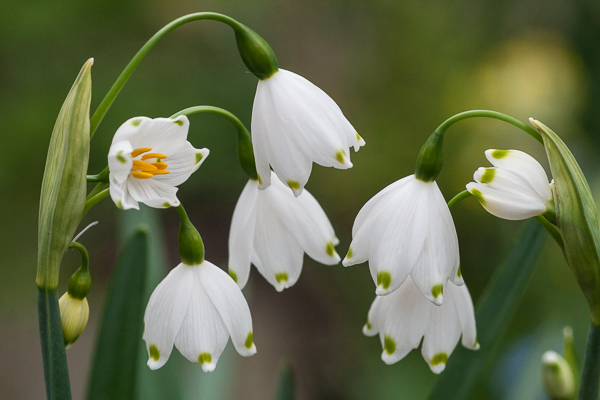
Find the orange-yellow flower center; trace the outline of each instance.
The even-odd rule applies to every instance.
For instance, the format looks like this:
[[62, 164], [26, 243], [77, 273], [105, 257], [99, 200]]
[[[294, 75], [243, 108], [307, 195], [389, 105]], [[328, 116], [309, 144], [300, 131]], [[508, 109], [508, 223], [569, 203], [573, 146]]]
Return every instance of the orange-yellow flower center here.
[[[168, 164], [162, 160], [167, 159], [167, 155], [156, 153], [147, 153], [153, 149], [147, 147], [145, 148], [139, 148], [134, 150], [131, 154], [132, 158], [134, 158], [133, 162], [133, 166], [131, 170], [131, 175], [137, 179], [148, 179], [153, 177], [156, 175], [165, 175], [171, 172], [166, 170]], [[142, 154], [141, 159], [134, 159]]]

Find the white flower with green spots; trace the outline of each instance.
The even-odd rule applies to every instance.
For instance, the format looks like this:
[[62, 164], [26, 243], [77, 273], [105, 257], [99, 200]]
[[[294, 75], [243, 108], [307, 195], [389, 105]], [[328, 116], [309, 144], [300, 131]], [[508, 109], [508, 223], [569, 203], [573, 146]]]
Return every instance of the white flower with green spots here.
[[486, 210], [497, 217], [509, 220], [523, 220], [543, 214], [554, 209], [552, 191], [544, 168], [532, 156], [517, 150], [500, 150], [490, 149], [484, 153], [494, 168], [479, 168], [474, 174], [474, 181], [466, 185], [467, 190], [476, 197]]
[[144, 314], [144, 338], [149, 355], [148, 366], [153, 370], [162, 367], [168, 360], [174, 344], [189, 361], [200, 363], [204, 372], [213, 371], [230, 337], [237, 352], [243, 356], [251, 356], [257, 352], [253, 339], [252, 319], [248, 305], [240, 289], [226, 272], [209, 262], [205, 261], [198, 265], [187, 265], [182, 263], [175, 267], [157, 287], [152, 294]]
[[459, 285], [463, 284], [459, 262], [459, 252], [457, 235], [450, 211], [436, 182], [424, 182], [411, 175], [389, 185], [368, 201], [359, 212], [354, 223], [352, 234], [353, 238], [347, 255], [343, 262], [344, 266], [359, 264], [368, 260], [372, 277], [377, 287], [375, 292], [379, 295], [386, 295], [398, 289], [409, 275], [426, 299], [436, 304], [442, 304], [445, 283], [448, 279]]
[[252, 141], [254, 149], [260, 189], [266, 189], [270, 184], [269, 164], [280, 178], [298, 197], [301, 193], [310, 175], [313, 162], [323, 166], [343, 169], [352, 168], [349, 148], [353, 147], [356, 152], [365, 142], [346, 118], [337, 104], [322, 90], [301, 76], [279, 68], [271, 77], [259, 81], [252, 112]]
[[180, 203], [176, 196], [177, 187], [184, 182], [198, 169], [209, 153], [208, 149], [195, 149], [187, 139], [189, 122], [186, 116], [180, 116], [174, 119], [138, 117], [130, 119], [120, 126], [114, 136], [108, 155], [110, 194], [116, 205], [122, 209], [139, 209], [139, 201], [153, 208], [164, 208], [178, 206]]
[[255, 265], [261, 274], [279, 291], [292, 286], [298, 279], [302, 269], [304, 253], [320, 263], [331, 265], [339, 263], [340, 258], [333, 247], [340, 242], [335, 235], [334, 230], [325, 213], [317, 201], [308, 191], [304, 191], [299, 197], [294, 197], [287, 187], [278, 179], [275, 173], [271, 172], [272, 184], [267, 190], [259, 190], [259, 183], [252, 180], [248, 181], [235, 207], [229, 237], [229, 273], [242, 289], [248, 281], [251, 264]]
[[363, 328], [363, 333], [368, 336], [379, 334], [383, 349], [382, 360], [387, 364], [394, 364], [403, 358], [423, 340], [421, 353], [433, 372], [437, 374], [443, 371], [447, 361], [462, 335], [462, 343], [464, 347], [475, 350], [479, 348], [472, 300], [466, 285], [457, 286], [449, 281], [446, 289], [444, 303], [440, 306], [435, 305], [422, 296], [412, 279], [408, 277], [399, 289], [386, 296], [377, 296], [371, 306], [366, 324]]

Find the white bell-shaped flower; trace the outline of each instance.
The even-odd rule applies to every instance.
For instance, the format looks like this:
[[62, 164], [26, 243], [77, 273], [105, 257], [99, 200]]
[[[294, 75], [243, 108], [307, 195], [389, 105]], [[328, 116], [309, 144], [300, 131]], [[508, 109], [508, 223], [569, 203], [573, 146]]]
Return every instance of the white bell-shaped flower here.
[[255, 153], [256, 166], [259, 177], [259, 189], [266, 189], [270, 183], [269, 164], [282, 180], [299, 197], [308, 179], [314, 162], [323, 166], [344, 169], [352, 167], [349, 148], [353, 147], [356, 152], [365, 142], [346, 118], [337, 104], [322, 90], [301, 76], [279, 68], [271, 77], [259, 81], [252, 112], [252, 141]]
[[368, 260], [372, 277], [377, 286], [376, 293], [380, 295], [386, 295], [399, 288], [410, 275], [424, 296], [436, 304], [442, 304], [445, 281], [451, 280], [458, 285], [463, 283], [459, 262], [458, 240], [452, 217], [442, 194], [435, 181], [424, 182], [411, 175], [391, 184], [378, 193], [365, 204], [357, 215], [352, 232], [353, 239], [343, 265], [348, 266], [362, 263]]
[[279, 291], [292, 286], [298, 279], [302, 269], [304, 253], [320, 263], [331, 265], [339, 263], [340, 258], [333, 247], [340, 242], [335, 235], [334, 230], [325, 213], [314, 197], [306, 190], [296, 198], [278, 178], [273, 171], [269, 176], [272, 180], [271, 186], [265, 190], [259, 190], [257, 181], [248, 181], [235, 207], [229, 237], [229, 273], [242, 289], [248, 281], [251, 263], [255, 265], [261, 274]]
[[470, 349], [477, 350], [479, 346], [477, 339], [476, 326], [472, 301], [466, 285], [457, 286], [449, 282], [445, 291], [445, 302], [440, 306], [436, 306], [422, 296], [412, 279], [408, 277], [399, 289], [389, 295], [376, 297], [369, 310], [367, 323], [363, 328], [363, 333], [368, 336], [373, 336], [379, 333], [383, 349], [382, 360], [387, 364], [392, 364], [402, 359], [413, 349], [418, 347], [423, 338], [422, 355], [434, 373], [439, 373], [443, 371], [447, 361], [462, 335], [462, 345]]
[[123, 209], [139, 209], [139, 201], [153, 208], [175, 207], [180, 204], [176, 196], [177, 186], [183, 183], [198, 169], [209, 153], [209, 149], [195, 149], [187, 139], [189, 124], [187, 117], [182, 115], [174, 119], [138, 117], [130, 119], [121, 125], [115, 134], [108, 154], [110, 194], [116, 205]]
[[190, 266], [182, 263], [172, 270], [153, 292], [146, 309], [144, 317], [144, 337], [149, 355], [148, 366], [154, 370], [160, 368], [167, 362], [174, 344], [189, 361], [200, 363], [204, 372], [213, 371], [230, 337], [238, 353], [243, 356], [250, 356], [256, 353], [256, 347], [253, 340], [252, 320], [248, 305], [240, 289], [230, 277], [222, 270], [208, 261], [204, 261], [199, 265]]
[[540, 215], [554, 208], [552, 193], [545, 170], [534, 158], [523, 152], [516, 150], [500, 150], [490, 149], [484, 153], [494, 168], [479, 168], [474, 174], [475, 181], [466, 185], [467, 190], [476, 197], [486, 210], [497, 217], [509, 220], [522, 220]]

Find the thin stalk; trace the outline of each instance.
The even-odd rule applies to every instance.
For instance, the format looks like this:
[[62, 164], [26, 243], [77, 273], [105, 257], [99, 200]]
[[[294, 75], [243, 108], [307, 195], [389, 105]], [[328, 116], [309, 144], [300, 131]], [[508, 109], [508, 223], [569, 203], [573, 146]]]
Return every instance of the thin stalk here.
[[86, 201], [90, 200], [92, 198], [103, 190], [107, 188], [109, 186], [107, 182], [99, 182], [94, 188], [87, 196]]
[[458, 203], [462, 200], [470, 196], [471, 196], [471, 194], [468, 190], [464, 190], [453, 197], [448, 203], [448, 208], [451, 209]]
[[225, 15], [211, 12], [200, 12], [187, 15], [179, 18], [169, 23], [152, 36], [130, 61], [115, 82], [98, 107], [91, 118], [90, 135], [92, 137], [110, 107], [132, 74], [140, 63], [153, 47], [162, 39], [177, 28], [191, 22], [199, 20], [215, 20], [226, 24], [235, 29], [241, 25], [239, 22]]
[[107, 165], [100, 173], [96, 175], [87, 175], [87, 181], [90, 182], [108, 182], [109, 178], [109, 168]]
[[600, 327], [591, 322], [587, 342], [581, 379], [579, 395], [578, 400], [598, 400], [600, 377]]
[[543, 216], [539, 215], [534, 217], [546, 230], [560, 247], [564, 253], [565, 249], [562, 237], [558, 229]]
[[96, 204], [108, 196], [110, 192], [110, 188], [105, 189], [94, 196], [87, 200], [85, 205], [83, 215], [87, 214], [88, 211]]
[[224, 109], [218, 107], [210, 106], [196, 106], [192, 107], [189, 107], [174, 114], [169, 118], [174, 119], [178, 117], [178, 116], [185, 115], [187, 116], [198, 113], [211, 113], [219, 115], [227, 119], [234, 124], [238, 132], [247, 132], [247, 129], [243, 123], [232, 113]]
[[543, 141], [540, 134], [534, 129], [528, 125], [517, 119], [502, 113], [488, 110], [472, 110], [457, 114], [449, 118], [440, 125], [435, 131], [442, 132], [448, 129], [448, 127], [455, 123], [468, 118], [484, 117], [501, 120], [517, 127], [531, 136], [541, 144], [543, 145]]

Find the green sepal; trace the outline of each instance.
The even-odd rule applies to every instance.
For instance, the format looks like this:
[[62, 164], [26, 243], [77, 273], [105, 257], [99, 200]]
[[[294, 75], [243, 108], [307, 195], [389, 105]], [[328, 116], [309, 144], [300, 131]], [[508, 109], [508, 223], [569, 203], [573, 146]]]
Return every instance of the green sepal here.
[[87, 172], [90, 142], [90, 129], [91, 69], [94, 59], [90, 59], [84, 65], [74, 83], [60, 111], [53, 130], [49, 146], [41, 191], [38, 227], [38, 259], [36, 283], [41, 288], [57, 288], [60, 264], [82, 217], [85, 204], [87, 184]]
[[430, 136], [420, 150], [415, 168], [415, 177], [420, 180], [426, 182], [430, 182], [435, 180], [442, 169], [443, 163], [443, 142], [444, 134], [442, 131], [436, 130]]
[[577, 281], [587, 300], [591, 311], [591, 319], [596, 325], [600, 325], [600, 227], [596, 207], [587, 181], [573, 155], [558, 135], [542, 123], [532, 119], [532, 124], [537, 127], [542, 135], [554, 182], [552, 187], [556, 216], [556, 223], [564, 241], [566, 259], [575, 276]]
[[278, 71], [278, 64], [277, 59], [271, 47], [264, 39], [251, 29], [241, 24], [231, 26], [234, 28], [237, 45], [241, 58], [249, 70], [261, 80], [267, 79]]
[[204, 260], [204, 247], [202, 239], [199, 233], [187, 216], [181, 204], [177, 208], [180, 217], [179, 240], [179, 250], [181, 261], [187, 265], [200, 265]]

